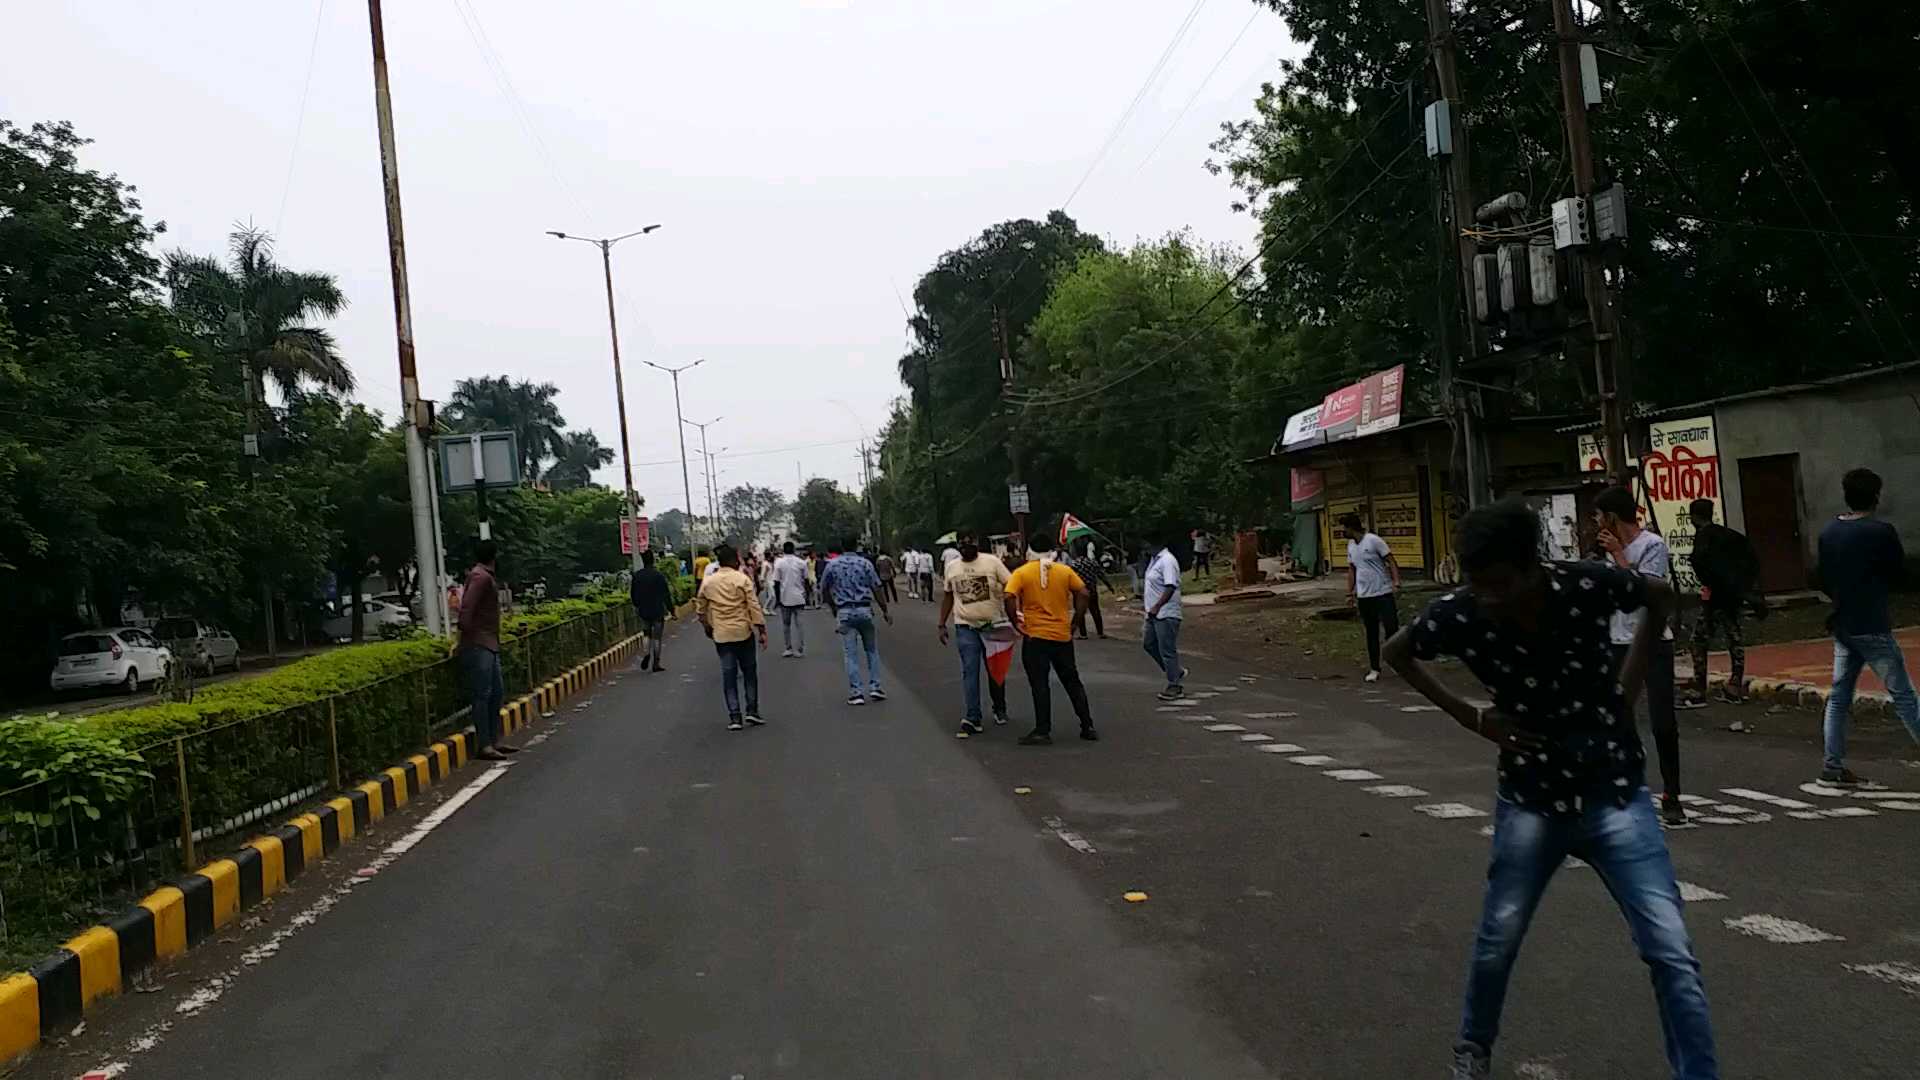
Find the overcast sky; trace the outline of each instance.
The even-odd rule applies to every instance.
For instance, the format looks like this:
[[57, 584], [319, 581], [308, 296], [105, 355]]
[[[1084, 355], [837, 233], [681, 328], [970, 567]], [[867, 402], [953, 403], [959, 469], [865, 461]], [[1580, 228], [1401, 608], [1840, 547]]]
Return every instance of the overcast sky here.
[[[860, 431], [877, 432], [900, 389], [894, 367], [906, 339], [898, 300], [938, 256], [995, 222], [1061, 207], [1192, 7], [1186, 0], [692, 0], [638, 4], [599, 0], [387, 0], [386, 17], [420, 372], [426, 394], [443, 399], [457, 378], [494, 373], [557, 383], [565, 418], [618, 450], [618, 433], [598, 251], [545, 236], [546, 229], [610, 236], [657, 222], [664, 228], [614, 249], [636, 484], [653, 514], [683, 503], [669, 379], [641, 364], [707, 363], [681, 380], [689, 419], [725, 418], [710, 431], [722, 488], [751, 481], [793, 494], [798, 473], [856, 482]], [[371, 405], [391, 416], [399, 404], [365, 5], [361, 0], [90, 0], [9, 5], [0, 115], [19, 123], [66, 119], [95, 142], [84, 162], [137, 184], [149, 218], [167, 222], [163, 247], [220, 252], [232, 223], [249, 219], [272, 230], [286, 265], [336, 274], [353, 306], [332, 325]], [[1230, 210], [1230, 186], [1202, 169], [1221, 121], [1247, 116], [1259, 83], [1291, 47], [1279, 18], [1245, 0], [1205, 0], [1166, 68], [1068, 210], [1084, 228], [1122, 244], [1190, 226], [1200, 238], [1249, 246], [1254, 223]], [[618, 462], [599, 477], [618, 486]]]

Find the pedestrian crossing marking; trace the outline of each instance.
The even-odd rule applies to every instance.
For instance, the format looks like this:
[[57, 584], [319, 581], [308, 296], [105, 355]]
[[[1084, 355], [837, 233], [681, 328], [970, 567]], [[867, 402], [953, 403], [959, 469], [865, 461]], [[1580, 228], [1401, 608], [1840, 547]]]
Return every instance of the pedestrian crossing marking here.
[[1249, 743], [1256, 743], [1270, 741], [1272, 737], [1264, 733], [1252, 732], [1238, 736], [1238, 741]]
[[1687, 902], [1694, 903], [1716, 901], [1724, 901], [1728, 899], [1726, 895], [1686, 881], [1677, 882], [1682, 899]]
[[1881, 808], [1902, 811], [1920, 811], [1920, 801], [1904, 800], [1877, 801], [1874, 805]]
[[1888, 963], [1852, 964], [1842, 964], [1846, 970], [1867, 975], [1898, 986], [1912, 994], [1920, 994], [1920, 968], [1912, 964], [1897, 961]]
[[1417, 812], [1439, 819], [1452, 819], [1488, 816], [1486, 812], [1462, 803], [1439, 803], [1419, 805], [1412, 808]]
[[1795, 799], [1778, 796], [1752, 789], [1738, 788], [1721, 789], [1723, 794], [1788, 809], [1803, 810], [1812, 808], [1814, 804]]
[[1206, 699], [1219, 696], [1219, 693], [1215, 691], [1195, 691], [1190, 694], [1191, 698]]
[[1260, 720], [1294, 718], [1298, 716], [1298, 712], [1278, 711], [1269, 712], [1242, 712], [1242, 716], [1248, 719]]
[[1326, 755], [1311, 754], [1302, 756], [1294, 757], [1287, 759], [1292, 763], [1303, 766], [1321, 766], [1334, 763], [1336, 759]]
[[1205, 730], [1213, 732], [1243, 732], [1247, 730], [1244, 726], [1237, 724], [1227, 723], [1205, 724]]
[[1322, 775], [1344, 782], [1365, 781], [1385, 779], [1382, 775], [1369, 770], [1356, 768], [1354, 769], [1338, 769], [1325, 771]]
[[1369, 793], [1389, 798], [1397, 798], [1420, 797], [1429, 794], [1426, 790], [1403, 784], [1385, 784], [1362, 789]]
[[1296, 754], [1304, 752], [1307, 748], [1291, 743], [1271, 743], [1257, 747], [1263, 752], [1283, 754]]
[[1767, 914], [1753, 914], [1724, 920], [1724, 925], [1730, 929], [1776, 943], [1785, 944], [1811, 944], [1846, 940], [1841, 937], [1797, 921]]
[[1436, 712], [1441, 711], [1438, 706], [1427, 704], [1429, 705], [1408, 705], [1399, 707], [1401, 712], [1406, 713]]

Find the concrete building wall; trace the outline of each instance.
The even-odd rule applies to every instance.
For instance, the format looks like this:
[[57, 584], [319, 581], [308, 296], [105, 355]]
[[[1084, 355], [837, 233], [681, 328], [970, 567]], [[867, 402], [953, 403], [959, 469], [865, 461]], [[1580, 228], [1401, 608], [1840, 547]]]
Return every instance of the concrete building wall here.
[[1905, 375], [1863, 380], [1822, 390], [1721, 404], [1714, 411], [1726, 521], [1732, 528], [1747, 531], [1739, 468], [1741, 459], [1798, 453], [1803, 555], [1812, 567], [1819, 530], [1828, 519], [1845, 509], [1840, 486], [1841, 475], [1853, 467], [1866, 466], [1878, 472], [1886, 482], [1880, 514], [1895, 524], [1910, 549], [1920, 545], [1920, 377]]

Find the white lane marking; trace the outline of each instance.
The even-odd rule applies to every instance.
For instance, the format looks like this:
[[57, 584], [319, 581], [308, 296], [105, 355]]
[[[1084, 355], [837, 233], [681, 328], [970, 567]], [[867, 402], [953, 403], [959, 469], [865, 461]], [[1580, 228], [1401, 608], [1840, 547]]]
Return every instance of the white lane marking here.
[[1729, 898], [1725, 895], [1686, 881], [1677, 881], [1682, 901], [1693, 903], [1702, 902], [1723, 901]]
[[1842, 964], [1845, 969], [1870, 976], [1897, 986], [1910, 994], [1920, 995], [1920, 967], [1903, 962], [1897, 962], [1862, 964]]
[[1823, 816], [1831, 818], [1838, 818], [1876, 816], [1876, 811], [1865, 807], [1851, 805], [1832, 808], [1821, 811]]
[[1524, 1062], [1517, 1066], [1516, 1075], [1521, 1080], [1566, 1080], [1566, 1075], [1551, 1065], [1541, 1062]]
[[1697, 823], [1717, 825], [1737, 825], [1746, 824], [1741, 819], [1715, 815], [1703, 815], [1697, 814], [1692, 816], [1690, 820]]
[[1165, 705], [1157, 707], [1156, 711], [1163, 713], [1176, 713], [1185, 711], [1186, 706]]
[[1692, 805], [1696, 805], [1712, 803], [1714, 800], [1707, 796], [1691, 793], [1679, 795], [1680, 800], [1683, 804]]
[[1060, 839], [1073, 849], [1084, 854], [1096, 854], [1097, 850], [1094, 845], [1075, 832], [1067, 828], [1062, 819], [1050, 816], [1043, 819], [1048, 828]]
[[1484, 817], [1488, 814], [1465, 803], [1448, 803], [1426, 804], [1413, 807], [1414, 811], [1439, 819], [1449, 819], [1479, 817]]
[[1776, 943], [1785, 944], [1807, 944], [1845, 940], [1844, 938], [1796, 921], [1768, 914], [1751, 914], [1743, 917], [1724, 919], [1724, 925], [1730, 929]]
[[1210, 687], [1215, 693], [1231, 693], [1240, 691], [1241, 687], [1236, 685], [1222, 684], [1211, 684]]
[[1219, 692], [1215, 691], [1192, 691], [1189, 696], [1200, 699], [1208, 699], [1219, 696]]
[[1182, 697], [1184, 698], [1173, 699], [1170, 704], [1189, 706], [1197, 705], [1201, 703], [1199, 699], [1190, 697]]
[[1481, 836], [1490, 838], [1494, 836], [1496, 831], [1494, 825], [1484, 825], [1478, 831]]
[[1306, 748], [1297, 744], [1276, 742], [1260, 746], [1258, 749], [1264, 752], [1279, 754], [1296, 754], [1305, 752]]
[[1247, 729], [1242, 725], [1230, 723], [1215, 723], [1206, 725], [1205, 730], [1213, 732], [1245, 732]]
[[1241, 714], [1244, 718], [1258, 720], [1293, 718], [1298, 716], [1298, 712], [1276, 711], [1267, 712], [1245, 712]]
[[1273, 737], [1265, 733], [1251, 732], [1238, 736], [1238, 741], [1248, 743], [1255, 743], [1271, 741]]
[[1822, 811], [1816, 810], [1811, 810], [1807, 811], [1788, 811], [1787, 817], [1804, 820], [1815, 820], [1823, 818], [1826, 816]]
[[1390, 798], [1399, 798], [1420, 797], [1429, 794], [1426, 790], [1403, 784], [1385, 784], [1362, 789], [1368, 793]]
[[1406, 713], [1438, 712], [1441, 711], [1439, 707], [1431, 704], [1423, 705], [1409, 705], [1401, 706], [1399, 711]]
[[511, 763], [498, 763], [482, 773], [425, 817], [419, 824], [383, 850], [381, 858], [373, 861], [381, 868], [395, 858], [406, 853], [487, 787], [503, 777], [505, 772], [511, 767]]
[[1218, 717], [1213, 714], [1187, 713], [1182, 718], [1191, 722], [1209, 723], [1218, 721]]
[[1853, 797], [1859, 799], [1912, 801], [1920, 800], [1920, 792], [1908, 791], [1892, 791], [1881, 789], [1854, 791]]
[[1324, 755], [1311, 754], [1302, 756], [1294, 757], [1287, 759], [1292, 763], [1303, 766], [1322, 766], [1334, 763], [1336, 759], [1330, 756]]
[[1875, 806], [1886, 809], [1901, 811], [1920, 811], [1920, 801], [1900, 800], [1875, 802]]
[[1752, 789], [1740, 788], [1720, 789], [1725, 794], [1786, 809], [1802, 810], [1812, 808], [1813, 804]]
[[1366, 769], [1352, 768], [1350, 769], [1336, 769], [1323, 772], [1325, 776], [1344, 782], [1367, 781], [1385, 779], [1382, 775]]
[[1260, 676], [1249, 674], [1243, 674], [1237, 677], [1242, 682], [1251, 683], [1257, 681]]

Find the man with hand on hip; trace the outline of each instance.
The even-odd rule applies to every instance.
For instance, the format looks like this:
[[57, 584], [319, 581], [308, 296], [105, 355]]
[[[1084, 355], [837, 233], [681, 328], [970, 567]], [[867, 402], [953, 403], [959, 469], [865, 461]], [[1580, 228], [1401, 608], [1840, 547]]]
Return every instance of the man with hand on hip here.
[[1148, 560], [1144, 583], [1144, 609], [1146, 615], [1142, 647], [1166, 676], [1167, 686], [1157, 695], [1160, 700], [1169, 701], [1184, 697], [1184, 679], [1188, 671], [1181, 662], [1177, 646], [1182, 624], [1181, 587], [1181, 569], [1177, 558], [1166, 544], [1155, 542], [1156, 553]]

